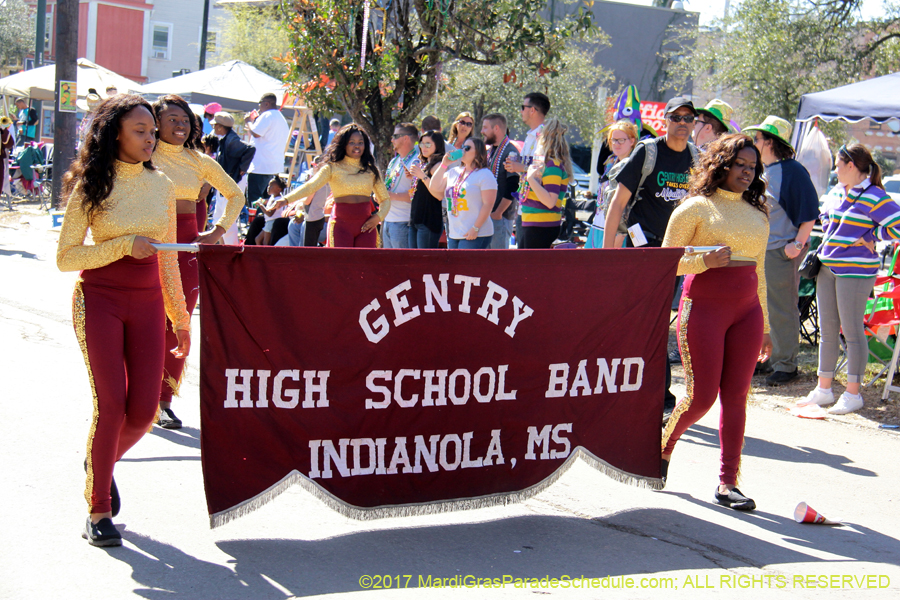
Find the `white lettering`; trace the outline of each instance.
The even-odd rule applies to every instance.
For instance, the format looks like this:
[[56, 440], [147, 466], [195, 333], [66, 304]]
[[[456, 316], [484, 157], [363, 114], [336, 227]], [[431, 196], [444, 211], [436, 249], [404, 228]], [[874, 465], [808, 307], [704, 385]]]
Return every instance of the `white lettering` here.
[[[435, 371], [427, 370], [422, 372], [425, 380], [424, 393], [422, 402], [422, 406], [446, 406], [446, 395], [445, 393], [448, 370], [439, 370]], [[433, 382], [436, 373], [438, 378], [437, 385]], [[435, 391], [437, 394], [436, 398], [434, 395]]]
[[617, 358], [612, 360], [611, 367], [604, 358], [598, 358], [597, 363], [599, 371], [596, 385], [594, 393], [599, 394], [603, 392], [603, 384], [605, 380], [607, 390], [611, 393], [617, 393], [617, 386], [615, 382], [617, 370], [621, 360]]
[[405, 369], [401, 369], [396, 376], [394, 387], [394, 399], [400, 407], [409, 408], [415, 406], [420, 395], [414, 393], [409, 400], [406, 400], [402, 397], [401, 392], [402, 381], [405, 377], [409, 376], [417, 380], [420, 378], [420, 370]]
[[509, 337], [513, 338], [517, 327], [520, 322], [533, 315], [533, 309], [525, 304], [517, 297], [513, 297], [513, 319], [509, 326], [506, 327], [504, 331]]
[[[352, 439], [350, 443], [353, 448], [353, 457], [354, 465], [350, 472], [350, 476], [365, 475], [369, 475], [375, 472], [377, 462], [376, 455], [376, 448], [375, 441], [370, 438], [364, 438], [360, 439]], [[361, 468], [361, 447], [365, 445], [368, 449], [368, 461], [369, 466], [365, 468]]]
[[480, 278], [462, 275], [456, 275], [454, 278], [454, 284], [458, 284], [462, 283], [464, 285], [461, 303], [458, 308], [459, 312], [466, 313], [470, 313], [471, 311], [469, 303], [471, 290], [472, 286], [480, 286]]
[[582, 388], [582, 396], [591, 394], [591, 390], [586, 371], [586, 360], [581, 360], [578, 365], [575, 379], [570, 389], [569, 393], [570, 397], [577, 397], [577, 389]]
[[332, 461], [342, 477], [348, 477], [350, 472], [347, 466], [347, 448], [349, 444], [349, 439], [339, 439], [339, 452], [335, 450], [334, 443], [330, 440], [322, 440], [323, 460], [322, 479], [331, 478], [333, 474], [331, 467]]
[[474, 433], [475, 432], [467, 432], [463, 434], [463, 455], [461, 463], [461, 468], [477, 468], [482, 466], [482, 459], [478, 458], [474, 461], [470, 459], [470, 446]]
[[[634, 357], [632, 358], [626, 358], [623, 362], [623, 382], [619, 389], [623, 392], [637, 390], [642, 386], [642, 381], [644, 362], [641, 357]], [[633, 382], [629, 382], [631, 377], [632, 366], [637, 366], [637, 372]]]
[[[254, 371], [250, 370], [226, 369], [225, 374], [227, 381], [226, 398], [223, 408], [236, 408], [239, 406], [237, 400], [236, 395], [239, 391], [242, 395], [242, 407], [244, 400], [251, 402], [251, 381]], [[242, 381], [239, 385], [237, 382], [237, 376], [240, 376]]]
[[436, 311], [432, 300], [436, 300], [443, 312], [448, 312], [452, 309], [449, 303], [447, 287], [449, 278], [449, 273], [439, 274], [438, 278], [441, 288], [439, 292], [431, 274], [423, 274], [423, 282], [425, 286], [425, 303], [424, 311], [428, 313], [433, 313]]
[[527, 451], [524, 458], [527, 460], [536, 460], [535, 446], [544, 448], [540, 455], [540, 460], [545, 460], [549, 458], [549, 441], [551, 430], [551, 425], [545, 425], [538, 434], [536, 426], [529, 426], [527, 429], [528, 436]]
[[397, 466], [403, 464], [403, 473], [412, 473], [413, 469], [410, 462], [406, 446], [406, 437], [395, 437], [395, 447], [390, 466], [387, 470], [387, 474], [396, 474], [398, 471]]
[[294, 409], [299, 403], [299, 389], [288, 389], [284, 391], [284, 395], [290, 400], [285, 401], [282, 395], [282, 388], [284, 380], [289, 378], [293, 381], [299, 381], [299, 370], [281, 370], [276, 376], [273, 381], [273, 389], [272, 402], [276, 407], [286, 409]]
[[[368, 314], [373, 311], [380, 309], [380, 304], [377, 299], [374, 299], [360, 311], [359, 323], [368, 340], [373, 343], [378, 343], [388, 334], [390, 327], [385, 316], [381, 315], [370, 325], [367, 319]], [[374, 325], [375, 329], [371, 326]]]
[[[331, 371], [322, 371], [306, 370], [303, 374], [305, 381], [305, 399], [303, 404], [303, 408], [325, 408], [329, 407], [329, 401], [327, 397], [327, 381]], [[319, 399], [313, 404], [313, 394], [319, 393]], [[315, 378], [320, 379], [318, 384], [313, 383]]]
[[571, 445], [569, 439], [565, 437], [559, 437], [562, 432], [572, 433], [572, 423], [566, 423], [564, 424], [560, 424], [553, 428], [552, 439], [554, 443], [564, 445], [564, 450], [552, 450], [549, 458], [556, 459], [561, 458], [563, 459], [569, 456], [571, 449]]
[[[266, 395], [268, 377], [270, 376], [271, 372], [267, 370], [257, 370], [257, 376], [259, 377], [258, 398], [256, 405], [257, 408], [268, 408], [268, 401]], [[248, 393], [242, 400], [240, 404], [241, 408], [251, 408], [253, 405]]]
[[[476, 372], [473, 378], [473, 394], [478, 402], [486, 403], [490, 402], [494, 394], [496, 376], [493, 369], [489, 367], [483, 367]], [[481, 392], [481, 380], [483, 375], [487, 375], [488, 379], [488, 390], [484, 393]]]
[[308, 476], [311, 479], [318, 478], [322, 475], [319, 470], [319, 449], [321, 445], [321, 440], [310, 440], [308, 445], [310, 450], [310, 470]]
[[566, 394], [567, 380], [570, 366], [566, 363], [549, 364], [549, 369], [551, 373], [545, 397], [550, 398], [562, 397]]
[[496, 464], [499, 465], [504, 464], [504, 459], [501, 446], [500, 437], [501, 429], [495, 429], [491, 431], [491, 441], [483, 461], [483, 466], [491, 466], [493, 463], [493, 457], [497, 457]]
[[478, 309], [477, 314], [485, 318], [493, 324], [499, 324], [499, 309], [507, 303], [508, 295], [507, 290], [500, 286], [489, 280], [487, 283], [487, 291], [483, 302], [480, 308]]
[[[446, 470], [451, 471], [458, 468], [462, 460], [461, 453], [461, 441], [459, 435], [455, 434], [445, 435], [441, 441], [440, 446], [440, 457], [439, 461], [442, 467]], [[447, 448], [450, 443], [453, 443], [455, 448], [454, 453], [454, 457], [452, 462], [447, 460]]]
[[[471, 377], [469, 371], [461, 368], [454, 371], [450, 376], [448, 382], [448, 395], [451, 401], [455, 405], [465, 405], [470, 397], [471, 385]], [[463, 378], [463, 391], [462, 395], [456, 395], [457, 381], [460, 377]]]
[[419, 307], [413, 307], [409, 312], [403, 312], [404, 309], [409, 308], [409, 299], [402, 293], [410, 290], [412, 286], [410, 280], [406, 280], [388, 291], [385, 296], [391, 301], [395, 316], [394, 325], [399, 326], [419, 316], [420, 312]]
[[420, 435], [415, 436], [415, 451], [413, 473], [422, 473], [421, 459], [424, 459], [430, 473], [438, 471], [437, 460], [437, 445], [441, 437], [440, 435], [436, 434], [430, 436], [428, 442], [430, 449], [425, 445], [424, 436]]
[[384, 386], [379, 386], [374, 384], [375, 379], [383, 379], [389, 381], [392, 379], [392, 372], [383, 370], [373, 370], [368, 375], [366, 381], [367, 388], [374, 393], [381, 393], [384, 397], [384, 401], [376, 401], [370, 398], [366, 398], [365, 409], [384, 409], [390, 407], [391, 397], [391, 390]]
[[516, 400], [517, 389], [510, 392], [505, 392], [505, 383], [506, 373], [509, 367], [508, 365], [500, 365], [498, 368], [498, 378], [497, 393], [494, 399], [498, 401], [509, 400]]

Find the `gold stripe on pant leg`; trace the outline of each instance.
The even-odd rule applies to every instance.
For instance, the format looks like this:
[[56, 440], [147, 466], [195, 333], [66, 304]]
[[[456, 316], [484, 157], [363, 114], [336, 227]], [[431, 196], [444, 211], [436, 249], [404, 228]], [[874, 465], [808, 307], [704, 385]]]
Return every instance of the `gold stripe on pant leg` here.
[[682, 359], [683, 370], [685, 374], [686, 390], [685, 398], [677, 404], [663, 432], [662, 439], [662, 451], [665, 451], [666, 446], [681, 416], [690, 408], [693, 396], [693, 376], [691, 359], [687, 339], [687, 328], [692, 306], [692, 302], [688, 297], [683, 300], [677, 335], [678, 344]]
[[77, 339], [83, 355], [91, 388], [93, 406], [93, 410], [86, 451], [86, 478], [85, 497], [90, 512], [92, 505], [93, 476], [92, 446], [99, 418], [99, 406], [94, 377], [92, 371], [87, 347], [85, 326], [86, 322], [85, 313], [85, 302], [81, 279], [76, 282], [73, 298], [73, 322]]

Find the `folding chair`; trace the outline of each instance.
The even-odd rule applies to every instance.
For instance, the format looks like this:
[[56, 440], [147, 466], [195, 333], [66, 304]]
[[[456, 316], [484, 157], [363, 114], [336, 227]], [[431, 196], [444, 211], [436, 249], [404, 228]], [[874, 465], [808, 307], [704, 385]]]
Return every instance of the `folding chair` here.
[[[882, 399], [887, 398], [890, 391], [900, 391], [900, 387], [892, 386], [892, 381], [896, 368], [900, 346], [896, 342], [897, 328], [900, 323], [900, 267], [897, 260], [900, 255], [900, 244], [893, 244], [893, 255], [887, 275], [877, 277], [872, 297], [867, 303], [865, 318], [865, 332], [870, 338], [868, 342], [870, 362], [882, 363], [882, 369], [864, 386], [869, 387], [883, 375], [887, 374], [887, 379]], [[883, 329], [887, 329], [887, 335], [879, 335]]]
[[[816, 281], [801, 278], [798, 291], [798, 305], [800, 317], [800, 338], [813, 346], [818, 346], [819, 340], [819, 331], [818, 312], [816, 298]], [[816, 252], [822, 240], [821, 236], [814, 235], [809, 238], [810, 247], [808, 252]]]

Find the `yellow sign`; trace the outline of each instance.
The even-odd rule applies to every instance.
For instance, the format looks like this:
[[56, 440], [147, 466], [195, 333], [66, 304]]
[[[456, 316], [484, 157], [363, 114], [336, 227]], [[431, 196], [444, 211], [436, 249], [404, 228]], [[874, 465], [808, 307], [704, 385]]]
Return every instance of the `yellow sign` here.
[[59, 102], [59, 108], [60, 112], [71, 112], [73, 113], [77, 111], [76, 100], [77, 100], [76, 83], [75, 81], [60, 81], [59, 86], [59, 92], [58, 96]]

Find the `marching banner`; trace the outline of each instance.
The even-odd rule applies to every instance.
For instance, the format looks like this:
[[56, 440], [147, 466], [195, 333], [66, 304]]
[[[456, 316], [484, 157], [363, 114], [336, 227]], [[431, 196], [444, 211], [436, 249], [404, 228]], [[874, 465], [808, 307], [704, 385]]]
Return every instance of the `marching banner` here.
[[382, 250], [201, 246], [201, 438], [203, 471], [211, 526], [216, 527], [267, 502], [296, 482], [345, 515], [362, 519], [504, 504], [532, 496], [551, 483], [579, 456], [615, 479], [659, 489], [661, 422], [670, 309], [680, 249], [463, 251]]

